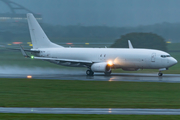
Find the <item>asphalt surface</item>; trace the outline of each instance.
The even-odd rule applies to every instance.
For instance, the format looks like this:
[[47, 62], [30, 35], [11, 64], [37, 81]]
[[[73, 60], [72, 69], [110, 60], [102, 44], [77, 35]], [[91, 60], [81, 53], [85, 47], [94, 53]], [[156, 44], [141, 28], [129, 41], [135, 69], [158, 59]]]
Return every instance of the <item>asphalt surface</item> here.
[[157, 73], [152, 74], [140, 73], [113, 73], [112, 75], [108, 76], [104, 76], [104, 74], [96, 74], [93, 76], [87, 76], [83, 73], [73, 73], [61, 74], [57, 74], [49, 73], [51, 74], [46, 73], [32, 74], [24, 73], [26, 74], [16, 74], [0, 73], [0, 78], [27, 78], [32, 79], [30, 78], [39, 79], [43, 79], [60, 80], [77, 80], [94, 81], [124, 81], [141, 82], [159, 82], [176, 83], [180, 83], [180, 74], [165, 74], [161, 77], [158, 76]]
[[131, 115], [180, 115], [180, 109], [130, 109], [126, 108], [122, 109], [116, 108], [8, 108], [0, 107], [0, 113], [28, 113], [45, 114], [114, 114]]

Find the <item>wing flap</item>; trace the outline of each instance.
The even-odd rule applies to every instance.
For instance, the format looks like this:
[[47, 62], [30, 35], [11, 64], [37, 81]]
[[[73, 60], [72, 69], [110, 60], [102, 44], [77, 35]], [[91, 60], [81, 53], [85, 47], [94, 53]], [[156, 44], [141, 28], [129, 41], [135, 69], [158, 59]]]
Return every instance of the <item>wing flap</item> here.
[[[55, 58], [41, 57], [33, 57], [35, 56], [32, 57], [30, 58], [44, 60], [57, 61], [70, 62], [81, 63], [90, 64], [94, 63], [92, 61], [80, 60], [64, 59]], [[23, 49], [21, 45], [20, 44], [20, 49], [22, 54], [23, 54], [24, 57], [29, 57], [26, 53], [24, 49]]]

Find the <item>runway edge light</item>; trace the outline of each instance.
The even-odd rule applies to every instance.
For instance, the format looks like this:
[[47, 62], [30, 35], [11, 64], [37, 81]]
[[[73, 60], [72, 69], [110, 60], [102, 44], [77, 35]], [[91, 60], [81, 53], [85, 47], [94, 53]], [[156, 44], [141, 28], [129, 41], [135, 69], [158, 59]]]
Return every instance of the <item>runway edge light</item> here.
[[30, 75], [28, 75], [27, 78], [30, 79], [33, 77]]

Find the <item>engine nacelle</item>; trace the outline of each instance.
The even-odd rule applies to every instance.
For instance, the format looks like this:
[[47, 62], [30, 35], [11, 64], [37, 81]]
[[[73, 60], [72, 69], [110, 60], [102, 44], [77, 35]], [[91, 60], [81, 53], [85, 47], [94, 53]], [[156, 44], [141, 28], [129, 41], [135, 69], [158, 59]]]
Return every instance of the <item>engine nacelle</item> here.
[[140, 69], [138, 68], [122, 68], [122, 70], [127, 71], [136, 71]]
[[111, 66], [109, 65], [105, 62], [103, 63], [95, 63], [91, 66], [91, 70], [94, 72], [110, 72], [111, 70]]

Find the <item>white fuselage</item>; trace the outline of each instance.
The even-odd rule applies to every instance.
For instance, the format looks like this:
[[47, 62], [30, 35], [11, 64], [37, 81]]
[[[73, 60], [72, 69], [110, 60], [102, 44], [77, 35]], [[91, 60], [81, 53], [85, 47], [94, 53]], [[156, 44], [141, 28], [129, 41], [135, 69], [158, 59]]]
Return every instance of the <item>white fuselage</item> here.
[[[128, 41], [129, 49], [115, 48], [65, 48], [62, 46], [51, 42], [44, 32], [34, 16], [30, 13], [28, 13], [27, 16], [28, 23], [31, 39], [33, 46], [34, 47], [30, 50], [32, 54], [36, 56], [37, 57], [31, 56], [33, 57], [31, 58], [44, 60], [60, 65], [76, 67], [87, 67], [88, 69], [86, 72], [87, 75], [94, 75], [94, 72], [104, 72], [106, 76], [107, 75], [110, 75], [112, 71], [110, 70], [113, 68], [121, 68], [124, 70], [128, 70], [132, 71], [140, 69], [159, 69], [159, 76], [162, 76], [161, 70], [166, 70], [177, 63], [177, 60], [172, 57], [167, 53], [162, 51], [157, 50], [145, 49], [133, 49], [133, 47], [129, 39]], [[21, 47], [21, 51], [24, 57], [29, 57], [25, 52], [23, 48]]]
[[[136, 69], [155, 69], [168, 68], [172, 66], [177, 63], [177, 60], [172, 57], [170, 57], [168, 53], [159, 50], [143, 49], [137, 49], [109, 48], [45, 48], [41, 48], [39, 54], [36, 54], [36, 56], [43, 57], [54, 58], [65, 59], [82, 60], [91, 61], [94, 63], [106, 62], [111, 61], [113, 62], [115, 68], [124, 68], [124, 69], [128, 68], [133, 70]], [[60, 65], [73, 66], [72, 64], [71, 64], [62, 64]], [[169, 57], [162, 57], [162, 55], [167, 56]], [[81, 66], [76, 66], [79, 67]]]

